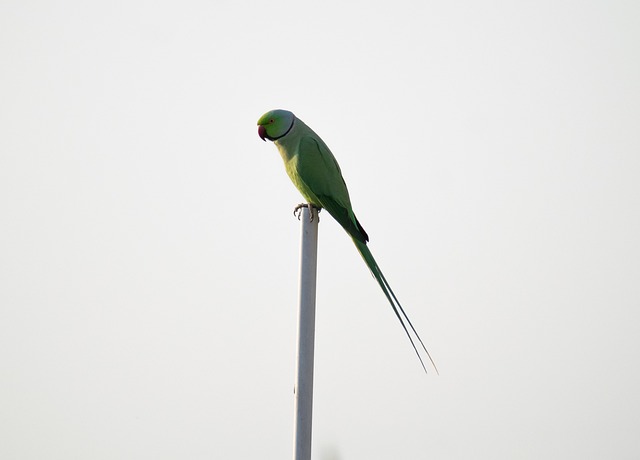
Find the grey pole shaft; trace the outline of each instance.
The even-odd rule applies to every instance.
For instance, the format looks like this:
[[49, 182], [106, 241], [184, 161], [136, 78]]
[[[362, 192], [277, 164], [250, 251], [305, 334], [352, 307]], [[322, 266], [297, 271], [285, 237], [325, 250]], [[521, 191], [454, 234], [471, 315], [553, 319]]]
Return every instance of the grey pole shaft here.
[[[315, 319], [316, 275], [318, 224], [318, 215], [307, 207], [303, 207], [301, 215], [301, 245], [300, 290], [297, 337], [296, 368], [296, 380], [294, 390], [295, 397], [294, 406], [294, 460], [310, 460], [311, 456], [313, 389]], [[310, 217], [312, 211], [314, 215], [313, 222]]]

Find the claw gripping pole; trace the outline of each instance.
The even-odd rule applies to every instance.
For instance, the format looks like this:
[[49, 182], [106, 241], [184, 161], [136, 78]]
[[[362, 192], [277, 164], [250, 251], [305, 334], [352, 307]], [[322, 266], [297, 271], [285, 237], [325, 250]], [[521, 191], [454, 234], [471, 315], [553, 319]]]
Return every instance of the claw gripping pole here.
[[310, 205], [301, 205], [301, 247], [300, 270], [300, 286], [298, 320], [296, 360], [296, 380], [294, 390], [294, 460], [311, 460], [313, 388], [315, 319], [316, 277], [318, 225], [318, 217], [317, 210]]

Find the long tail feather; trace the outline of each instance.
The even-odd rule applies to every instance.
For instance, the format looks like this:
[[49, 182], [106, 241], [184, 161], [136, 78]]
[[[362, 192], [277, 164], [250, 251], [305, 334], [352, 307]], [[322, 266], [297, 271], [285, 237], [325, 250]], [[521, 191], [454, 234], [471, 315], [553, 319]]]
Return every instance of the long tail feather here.
[[437, 374], [440, 374], [435, 363], [419, 335], [395, 295], [366, 244], [354, 238], [353, 239], [354, 243], [374, 277], [377, 281], [387, 298], [411, 343], [412, 346], [417, 355], [424, 370], [427, 372], [423, 359], [409, 330], [411, 330], [419, 342]]

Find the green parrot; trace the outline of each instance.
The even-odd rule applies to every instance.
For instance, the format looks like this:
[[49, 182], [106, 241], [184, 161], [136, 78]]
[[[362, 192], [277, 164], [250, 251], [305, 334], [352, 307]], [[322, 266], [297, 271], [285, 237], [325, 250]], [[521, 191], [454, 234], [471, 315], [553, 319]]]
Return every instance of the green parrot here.
[[[339, 166], [332, 152], [317, 134], [290, 111], [277, 109], [265, 113], [258, 121], [258, 135], [264, 141], [268, 139], [274, 142], [284, 162], [287, 174], [307, 202], [318, 210], [325, 209], [342, 226], [352, 239], [357, 249], [387, 298], [410, 341], [425, 371], [426, 367], [410, 331], [415, 335], [437, 373], [437, 368], [425, 346], [384, 276], [367, 245], [369, 237], [353, 212], [348, 191]], [[310, 212], [313, 219], [313, 212], [311, 207]]]

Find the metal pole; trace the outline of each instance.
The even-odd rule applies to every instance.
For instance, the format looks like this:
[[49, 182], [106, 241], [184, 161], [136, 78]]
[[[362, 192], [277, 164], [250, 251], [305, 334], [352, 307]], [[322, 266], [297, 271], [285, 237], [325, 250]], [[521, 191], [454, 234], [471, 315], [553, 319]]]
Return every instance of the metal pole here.
[[[317, 248], [318, 226], [318, 214], [316, 210], [304, 206], [301, 210], [301, 232], [300, 287], [297, 338], [296, 367], [296, 380], [294, 390], [294, 460], [311, 460], [312, 421], [313, 383], [314, 357], [315, 314]], [[313, 220], [310, 218], [313, 212]]]

